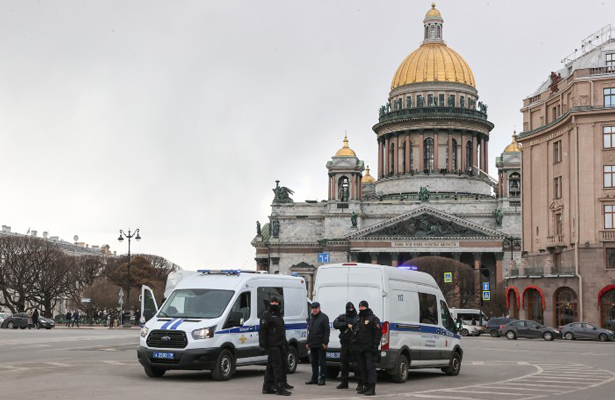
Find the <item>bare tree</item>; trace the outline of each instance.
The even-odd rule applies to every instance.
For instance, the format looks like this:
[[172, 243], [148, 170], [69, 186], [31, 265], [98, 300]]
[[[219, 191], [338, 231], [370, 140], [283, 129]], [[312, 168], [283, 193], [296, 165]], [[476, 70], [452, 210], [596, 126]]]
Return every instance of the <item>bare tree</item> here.
[[44, 317], [53, 317], [53, 311], [57, 302], [60, 298], [68, 296], [73, 291], [77, 283], [74, 279], [75, 261], [74, 257], [68, 256], [57, 247], [53, 242], [45, 241], [40, 241], [38, 251], [38, 256], [40, 264], [39, 273], [36, 279], [31, 295], [31, 301], [39, 305], [42, 309]]
[[141, 257], [149, 261], [150, 265], [155, 268], [156, 279], [160, 281], [166, 281], [167, 277], [169, 273], [177, 271], [180, 267], [176, 264], [160, 256], [148, 254], [136, 254], [136, 256]]
[[[468, 308], [477, 306], [478, 297], [477, 286], [477, 271], [467, 265], [452, 259], [434, 256], [426, 256], [417, 258], [409, 261], [408, 263], [417, 267], [420, 271], [428, 273], [434, 278], [441, 289], [447, 302], [451, 307]], [[448, 283], [444, 282], [444, 272], [452, 272], [452, 282]]]

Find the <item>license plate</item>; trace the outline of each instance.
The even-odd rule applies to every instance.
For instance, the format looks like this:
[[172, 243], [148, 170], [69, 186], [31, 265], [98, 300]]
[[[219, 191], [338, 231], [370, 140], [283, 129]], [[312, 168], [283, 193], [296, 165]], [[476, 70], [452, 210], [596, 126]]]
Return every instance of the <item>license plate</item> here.
[[164, 359], [174, 359], [174, 353], [166, 352], [154, 352], [153, 354], [153, 358]]
[[327, 352], [326, 355], [327, 358], [335, 359], [339, 359], [340, 357], [340, 353], [338, 352]]

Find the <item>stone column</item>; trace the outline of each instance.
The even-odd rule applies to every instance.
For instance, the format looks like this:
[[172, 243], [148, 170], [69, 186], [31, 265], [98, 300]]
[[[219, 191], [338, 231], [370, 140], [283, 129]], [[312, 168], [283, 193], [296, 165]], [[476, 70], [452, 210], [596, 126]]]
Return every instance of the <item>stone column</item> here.
[[333, 177], [329, 176], [328, 194], [328, 199], [331, 200], [332, 200], [332, 178]]
[[496, 262], [496, 278], [495, 282], [498, 287], [502, 282], [504, 277], [503, 270], [503, 260], [504, 254], [503, 252], [499, 252], [494, 254]]
[[384, 173], [383, 162], [383, 141], [380, 137], [378, 140], [378, 177], [379, 179], [383, 177]]
[[482, 135], [480, 136], [482, 137], [478, 138], [478, 142], [480, 147], [480, 164], [479, 168], [484, 171], [485, 170], [484, 163], [485, 159], [484, 154], [484, 139]]
[[476, 276], [477, 278], [475, 281], [475, 291], [478, 297], [477, 300], [477, 305], [480, 304], [480, 301], [482, 297], [481, 277], [480, 266], [482, 257], [482, 253], [478, 252], [474, 252], [473, 254], [474, 260], [474, 268], [476, 272]]
[[[477, 166], [478, 168], [478, 159], [477, 144], [477, 140], [476, 133], [472, 133], [472, 165], [473, 171]], [[476, 170], [472, 172], [476, 173]]]
[[509, 197], [508, 189], [507, 172], [508, 171], [503, 171], [503, 188], [502, 193], [503, 191], [503, 198], [505, 193], [505, 197]]
[[447, 144], [448, 148], [448, 158], [447, 169], [450, 173], [453, 169], [453, 162], [452, 164], [453, 158], [453, 148], [452, 141], [453, 139], [452, 134], [450, 129], [449, 128], [448, 136], [448, 140]]
[[390, 253], [392, 262], [391, 264], [393, 267], [397, 267], [398, 265], [399, 253]]
[[393, 153], [393, 175], [399, 175], [399, 135], [395, 135], [395, 137], [393, 140], [393, 142], [395, 146], [395, 150]]
[[489, 141], [487, 136], [484, 141], [485, 151], [484, 150], [485, 158], [485, 172], [488, 173], [489, 167], [489, 162], [488, 149], [488, 145]]
[[418, 158], [417, 162], [418, 168], [416, 168], [420, 171], [424, 171], [423, 159], [423, 155], [424, 147], [423, 149], [424, 143], [424, 131], [420, 129], [418, 148]]
[[371, 264], [378, 264], [378, 254], [380, 253], [371, 252], [373, 253], [370, 253], [371, 260]]
[[439, 171], [439, 153], [438, 134], [438, 129], [434, 130], [433, 138], [434, 142], [434, 171], [437, 172]]
[[389, 164], [390, 166], [389, 157], [390, 157], [389, 146], [390, 145], [388, 137], [385, 137], [384, 142], [384, 175], [385, 177], [389, 175]]
[[460, 169], [465, 172], [466, 158], [466, 152], [465, 147], [466, 149], [466, 144], [465, 131], [462, 130], [461, 133], [461, 162]]
[[411, 139], [409, 133], [406, 138], [405, 157], [405, 161], [406, 167], [404, 173], [409, 173], [411, 168], [410, 159], [410, 143]]

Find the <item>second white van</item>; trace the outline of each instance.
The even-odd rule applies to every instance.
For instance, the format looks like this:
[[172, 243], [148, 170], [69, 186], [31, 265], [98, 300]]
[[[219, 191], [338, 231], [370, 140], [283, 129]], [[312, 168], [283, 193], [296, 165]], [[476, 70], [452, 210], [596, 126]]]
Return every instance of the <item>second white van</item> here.
[[[357, 307], [360, 300], [366, 300], [374, 313], [381, 321], [383, 335], [380, 349], [381, 357], [378, 368], [384, 370], [397, 382], [406, 382], [409, 369], [422, 368], [437, 368], [449, 375], [459, 375], [463, 357], [460, 336], [443, 295], [435, 280], [429, 274], [413, 270], [409, 267], [401, 268], [370, 264], [347, 263], [324, 265], [319, 267], [315, 283], [314, 300], [320, 302], [322, 311], [326, 313], [332, 321], [339, 315], [345, 312], [345, 305], [349, 300]], [[340, 344], [337, 335], [338, 331], [332, 329], [327, 356], [327, 363], [334, 373], [339, 370]]]

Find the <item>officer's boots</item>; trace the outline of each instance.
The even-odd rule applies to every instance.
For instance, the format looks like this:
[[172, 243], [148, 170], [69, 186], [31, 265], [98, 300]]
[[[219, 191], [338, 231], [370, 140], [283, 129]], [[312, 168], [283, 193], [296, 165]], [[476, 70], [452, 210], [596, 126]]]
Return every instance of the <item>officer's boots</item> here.
[[281, 386], [278, 390], [276, 394], [279, 395], [284, 396], [288, 396], [292, 395], [292, 393], [286, 389], [285, 390], [284, 386]]
[[375, 384], [372, 384], [367, 386], [367, 391], [365, 391], [364, 395], [368, 396], [372, 396], [376, 394], [375, 391]]
[[337, 386], [337, 389], [347, 389], [349, 388], [348, 381], [344, 380]]
[[360, 394], [364, 394], [368, 391], [369, 385], [365, 385], [365, 384], [360, 387], [357, 388], [357, 393]]
[[362, 380], [361, 382], [359, 379], [358, 384], [356, 388], [357, 393], [358, 392], [363, 389], [363, 385]]

